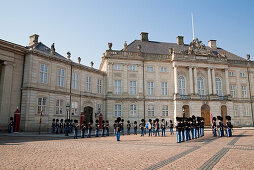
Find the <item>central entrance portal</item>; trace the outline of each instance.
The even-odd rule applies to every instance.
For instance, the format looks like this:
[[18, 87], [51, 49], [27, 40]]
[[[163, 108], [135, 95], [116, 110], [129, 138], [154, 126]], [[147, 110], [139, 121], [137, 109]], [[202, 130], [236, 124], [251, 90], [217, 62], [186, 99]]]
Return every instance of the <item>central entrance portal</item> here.
[[210, 107], [208, 105], [204, 104], [201, 108], [201, 117], [205, 118], [204, 119], [204, 125], [207, 126], [211, 126], [210, 113]]
[[93, 121], [93, 108], [89, 106], [88, 106], [84, 108], [84, 121], [86, 121], [86, 123], [91, 122], [89, 121]]

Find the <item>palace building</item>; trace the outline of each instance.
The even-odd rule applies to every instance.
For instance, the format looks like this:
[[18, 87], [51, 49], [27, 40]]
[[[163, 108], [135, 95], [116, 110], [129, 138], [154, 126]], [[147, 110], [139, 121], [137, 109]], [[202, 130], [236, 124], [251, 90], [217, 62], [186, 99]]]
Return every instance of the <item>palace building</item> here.
[[193, 115], [205, 117], [205, 126], [211, 126], [211, 116], [222, 116], [231, 115], [233, 126], [253, 126], [254, 72], [254, 62], [250, 60], [250, 55], [245, 59], [216, 46], [216, 40], [209, 40], [207, 46], [197, 39], [185, 45], [183, 36], [177, 36], [177, 43], [172, 43], [149, 41], [148, 33], [142, 32], [140, 40], [135, 40], [129, 44], [125, 42], [122, 50], [112, 50], [112, 43], [108, 43], [109, 48], [103, 55], [99, 70], [93, 67], [93, 63], [89, 66], [82, 65], [80, 56], [75, 63], [69, 51], [65, 57], [56, 52], [54, 44], [49, 48], [39, 40], [39, 35], [32, 35], [28, 46], [23, 46], [2, 40], [0, 42], [0, 130], [7, 130], [9, 118], [13, 116], [17, 108], [21, 111], [20, 131], [37, 131], [41, 117], [42, 121], [41, 129], [49, 132], [53, 118], [60, 119], [70, 118], [80, 120], [80, 116], [84, 116], [86, 121], [97, 119], [101, 113], [104, 120], [109, 120], [112, 128], [113, 121], [119, 116], [131, 122], [156, 118], [175, 121], [176, 116], [189, 116]]

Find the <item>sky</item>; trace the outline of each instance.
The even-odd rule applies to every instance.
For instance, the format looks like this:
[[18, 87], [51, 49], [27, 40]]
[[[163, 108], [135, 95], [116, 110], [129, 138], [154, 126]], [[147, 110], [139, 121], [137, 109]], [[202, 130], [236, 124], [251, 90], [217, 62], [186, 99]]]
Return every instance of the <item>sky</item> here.
[[81, 57], [81, 63], [89, 66], [91, 61], [95, 63], [94, 67], [98, 68], [101, 62], [102, 55], [108, 48], [108, 41], [113, 43], [112, 50], [121, 50], [125, 40], [128, 44], [133, 41], [140, 38], [140, 32], [149, 32], [149, 40], [154, 41], [176, 43], [176, 37], [180, 35], [184, 36], [184, 43], [189, 44], [192, 40], [192, 27], [191, 12], [194, 16], [194, 23], [195, 37], [202, 41], [206, 45], [209, 40], [217, 40], [217, 46], [245, 58], [246, 54], [250, 54], [253, 61], [254, 59], [254, 0], [215, 0], [211, 1], [205, 0], [89, 0], [76, 0], [72, 1], [68, 0], [45, 0], [41, 1], [31, 0], [0, 0], [0, 39], [22, 45], [27, 46], [29, 42], [29, 36], [35, 33], [39, 35], [39, 41], [50, 47], [54, 41], [57, 52], [64, 56], [69, 50], [71, 53], [71, 59], [76, 62], [78, 57]]

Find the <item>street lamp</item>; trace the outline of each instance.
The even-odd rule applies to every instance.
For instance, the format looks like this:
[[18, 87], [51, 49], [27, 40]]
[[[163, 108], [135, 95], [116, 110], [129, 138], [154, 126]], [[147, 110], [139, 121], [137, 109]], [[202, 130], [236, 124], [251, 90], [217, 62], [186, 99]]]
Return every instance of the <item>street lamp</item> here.
[[182, 108], [183, 116], [183, 120], [185, 117], [185, 110], [186, 109]]
[[67, 119], [70, 119], [70, 104], [68, 102], [66, 105]]

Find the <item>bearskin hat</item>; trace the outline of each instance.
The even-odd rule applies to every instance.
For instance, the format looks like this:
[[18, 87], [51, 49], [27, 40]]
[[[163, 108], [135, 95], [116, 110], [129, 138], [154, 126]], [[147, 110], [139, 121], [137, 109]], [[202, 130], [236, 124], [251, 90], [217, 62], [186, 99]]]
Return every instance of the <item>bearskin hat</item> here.
[[55, 119], [52, 120], [55, 121]]
[[117, 120], [117, 122], [120, 122], [121, 121], [121, 117], [118, 117]]
[[152, 122], [152, 119], [149, 119], [149, 122]]
[[66, 119], [64, 121], [66, 124], [68, 120]]
[[63, 119], [59, 120], [62, 122], [63, 122]]
[[231, 116], [226, 116], [226, 120], [231, 120]]
[[124, 122], [124, 119], [122, 119], [121, 122]]
[[170, 123], [172, 123], [172, 120], [170, 120]]
[[102, 123], [105, 123], [104, 119], [103, 121], [102, 119]]
[[159, 120], [160, 119], [156, 118], [156, 121], [159, 122]]
[[141, 119], [141, 122], [145, 122], [145, 120], [143, 119]]
[[93, 124], [93, 120], [91, 120], [90, 123]]
[[56, 119], [56, 122], [60, 121], [58, 120], [60, 119]]
[[98, 123], [99, 123], [99, 120], [97, 118], [95, 122]]
[[213, 121], [216, 121], [216, 117], [213, 117]]
[[86, 124], [86, 121], [83, 121], [83, 124]]
[[109, 123], [108, 119], [107, 121], [106, 119], [106, 123]]
[[13, 120], [13, 117], [10, 117], [10, 120]]
[[78, 120], [74, 120], [74, 123], [78, 123]]
[[137, 124], [137, 121], [134, 121], [134, 124]]
[[160, 120], [163, 122], [165, 119]]
[[223, 119], [223, 117], [219, 116], [217, 116], [217, 119], [222, 121]]
[[130, 123], [129, 119], [127, 122], [128, 123]]

